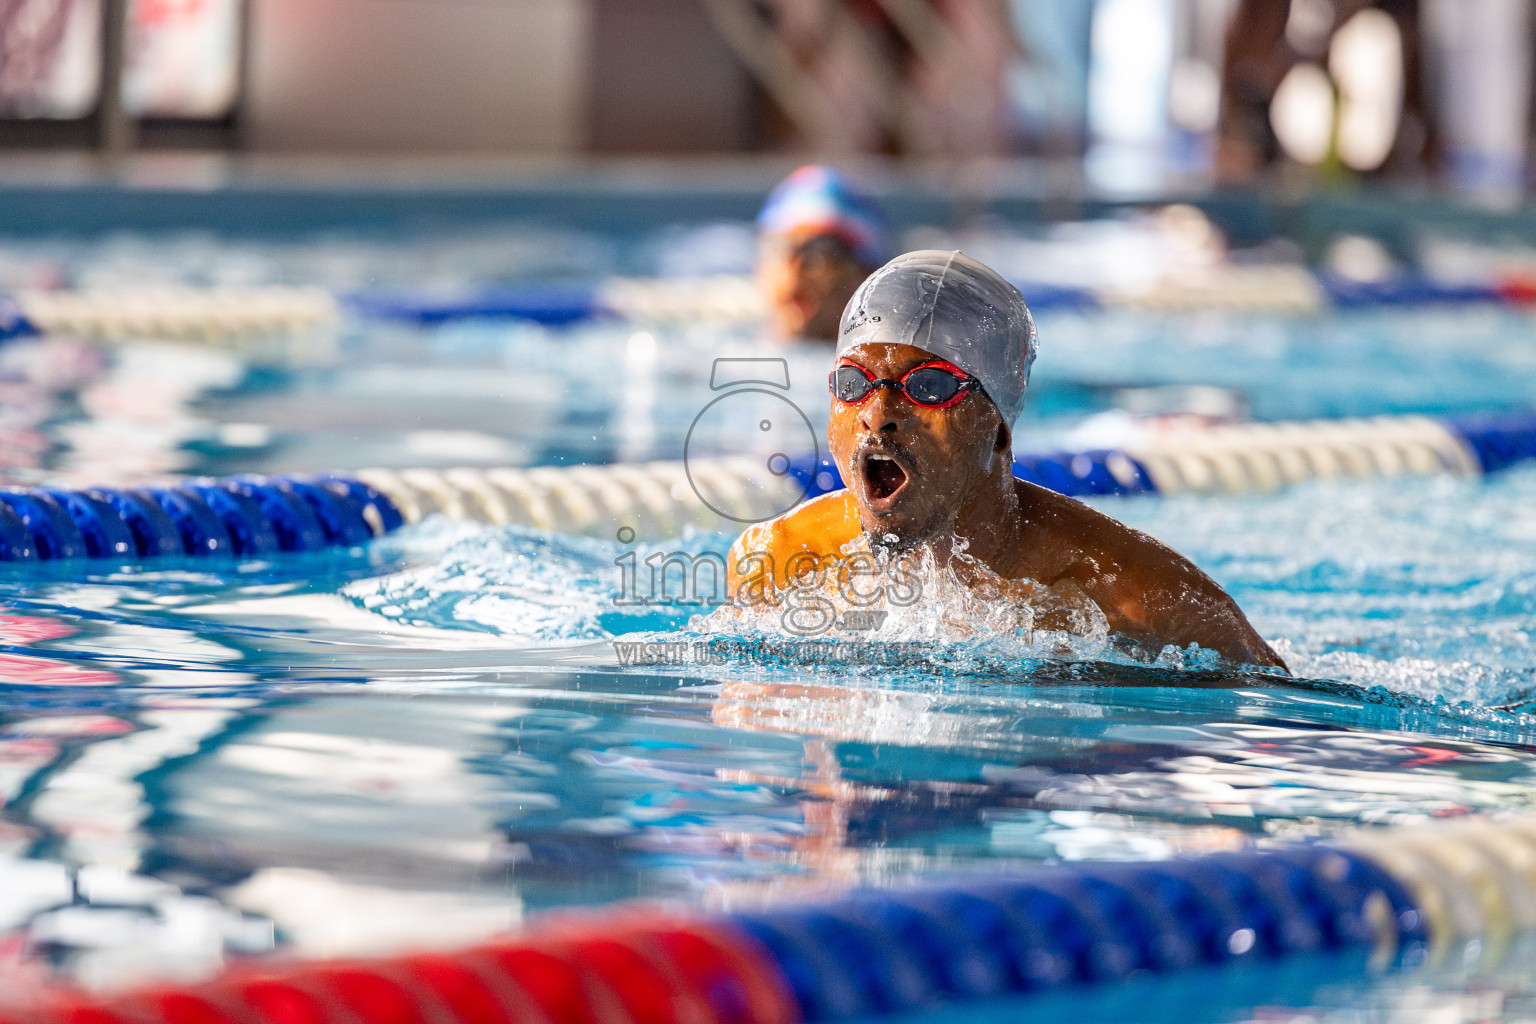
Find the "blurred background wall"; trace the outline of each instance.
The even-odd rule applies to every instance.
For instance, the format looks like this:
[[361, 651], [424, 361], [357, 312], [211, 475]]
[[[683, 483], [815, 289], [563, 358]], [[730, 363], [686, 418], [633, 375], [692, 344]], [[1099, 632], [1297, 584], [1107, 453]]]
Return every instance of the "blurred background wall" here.
[[1471, 190], [1523, 189], [1530, 176], [1533, 27], [1529, 0], [0, 0], [0, 145], [14, 147], [197, 148], [256, 152], [521, 155], [785, 153], [971, 161], [1021, 157], [1074, 161], [1101, 183], [1139, 186], [1182, 175], [1211, 180], [1378, 177], [1436, 180]]
[[593, 10], [587, 0], [253, 0], [249, 9], [241, 141], [253, 149], [292, 151], [572, 151], [584, 145]]
[[571, 62], [585, 78], [584, 117], [575, 145], [600, 153], [683, 153], [752, 151], [760, 146], [763, 102], [749, 72], [710, 22], [698, 0], [587, 0], [589, 36], [580, 62]]

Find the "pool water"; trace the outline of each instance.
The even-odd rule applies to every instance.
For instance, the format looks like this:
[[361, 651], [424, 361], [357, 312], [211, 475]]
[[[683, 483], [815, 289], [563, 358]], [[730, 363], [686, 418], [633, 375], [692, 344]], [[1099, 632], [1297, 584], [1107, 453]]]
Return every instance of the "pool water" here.
[[[1215, 669], [1195, 651], [1137, 663], [1105, 647], [953, 627], [938, 608], [870, 633], [811, 641], [744, 628], [698, 607], [619, 604], [626, 556], [724, 550], [730, 535], [641, 543], [431, 520], [361, 549], [240, 564], [50, 565], [13, 570], [0, 620], [0, 968], [16, 993], [60, 974], [100, 987], [156, 976], [201, 977], [230, 959], [282, 950], [324, 956], [473, 941], [549, 909], [638, 897], [723, 907], [888, 881], [1051, 860], [1146, 858], [1536, 804], [1536, 646], [1536, 466], [1477, 480], [1446, 478], [1319, 483], [1268, 496], [1099, 499], [1097, 507], [1181, 550], [1226, 586], [1293, 669], [1295, 679]], [[745, 326], [596, 323], [557, 329], [485, 321], [422, 328], [347, 321], [331, 366], [256, 364], [236, 353], [147, 343], [107, 351], [65, 338], [0, 348], [11, 481], [108, 482], [171, 473], [677, 458], [720, 355], [785, 357], [796, 400], [820, 426], [825, 349], [769, 347]], [[1184, 385], [1212, 385], [1261, 419], [1531, 407], [1536, 401], [1532, 320], [1516, 311], [1466, 310], [1353, 312], [1329, 317], [1044, 313], [1032, 404], [1016, 431], [1020, 447], [1150, 428], [1127, 411], [1178, 400]], [[91, 245], [9, 243], [0, 267], [82, 283], [107, 275], [406, 286], [413, 255], [435, 286], [464, 286], [531, 273], [550, 238], [510, 226], [505, 232], [388, 248], [323, 239], [285, 246], [150, 237]], [[1531, 996], [1491, 951], [1439, 972], [1353, 983], [1351, 964], [1307, 963], [1248, 978], [1140, 979], [1106, 994], [1064, 993], [1039, 1014], [1125, 1020], [1128, 1006], [1209, 1004], [1209, 1019], [1285, 1019], [1282, 1004], [1331, 1021], [1394, 1012], [1514, 1014]], [[569, 237], [562, 274], [664, 271], [661, 242]], [[667, 235], [712, 240], [707, 270], [740, 270], [742, 225]]]

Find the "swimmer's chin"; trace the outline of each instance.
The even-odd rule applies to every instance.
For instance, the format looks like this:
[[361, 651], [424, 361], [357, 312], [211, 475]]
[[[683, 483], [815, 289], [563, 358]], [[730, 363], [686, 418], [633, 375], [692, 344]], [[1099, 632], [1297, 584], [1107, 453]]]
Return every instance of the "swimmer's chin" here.
[[938, 536], [940, 531], [918, 525], [902, 510], [889, 510], [882, 515], [866, 508], [860, 519], [864, 535], [872, 549], [882, 550], [888, 554], [911, 551], [931, 542]]
[[916, 519], [904, 494], [894, 494], [884, 498], [873, 499], [859, 488], [855, 495], [864, 532], [872, 539], [884, 540], [886, 546], [910, 547], [926, 539], [929, 533]]

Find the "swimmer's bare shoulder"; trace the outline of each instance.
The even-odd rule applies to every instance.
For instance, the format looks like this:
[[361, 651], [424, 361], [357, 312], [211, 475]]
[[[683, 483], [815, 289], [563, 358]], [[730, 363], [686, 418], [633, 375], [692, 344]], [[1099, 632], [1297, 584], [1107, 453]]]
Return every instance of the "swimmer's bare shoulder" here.
[[810, 500], [771, 520], [749, 526], [733, 544], [728, 559], [728, 590], [734, 596], [741, 585], [771, 578], [777, 590], [787, 588], [791, 574], [798, 576], [838, 558], [843, 546], [860, 535], [862, 529], [856, 505], [850, 492], [841, 489]]
[[1285, 664], [1261, 637], [1225, 590], [1186, 558], [1160, 542], [1076, 500], [1021, 480], [1015, 480], [1026, 522], [1029, 543], [1012, 565], [997, 568], [1006, 578], [1030, 578], [1049, 584], [1071, 579], [1103, 610], [1111, 630], [1155, 649], [1169, 643], [1182, 648], [1193, 642], [1236, 663], [1286, 669]]
[[[1193, 642], [1236, 663], [1285, 669], [1285, 665], [1252, 626], [1229, 595], [1216, 582], [1171, 548], [1081, 503], [1025, 481], [1015, 480], [1024, 516], [1027, 540], [1010, 564], [993, 567], [1005, 579], [1028, 579], [1049, 585], [1071, 580], [1102, 609], [1111, 631], [1156, 650], [1168, 643], [1182, 648]], [[853, 494], [845, 490], [822, 495], [771, 520], [748, 527], [732, 546], [728, 560], [729, 593], [735, 597], [745, 584], [748, 598], [765, 599], [767, 587], [783, 590], [794, 577], [837, 560], [843, 546], [863, 532]]]

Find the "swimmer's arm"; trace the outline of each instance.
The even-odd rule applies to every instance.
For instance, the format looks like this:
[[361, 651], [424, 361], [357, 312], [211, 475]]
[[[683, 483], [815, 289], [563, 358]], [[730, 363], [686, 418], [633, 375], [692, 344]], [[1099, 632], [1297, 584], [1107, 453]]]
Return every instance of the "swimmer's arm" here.
[[1111, 630], [1155, 650], [1170, 644], [1183, 649], [1192, 642], [1237, 664], [1287, 669], [1284, 663], [1250, 623], [1230, 595], [1191, 564], [1185, 563], [1167, 577], [1143, 586], [1116, 587], [1108, 599], [1099, 602]]
[[1036, 497], [1036, 519], [1044, 526], [1043, 537], [1056, 539], [1057, 568], [1038, 577], [1048, 582], [1070, 577], [1101, 607], [1111, 630], [1155, 651], [1168, 644], [1182, 648], [1193, 642], [1234, 663], [1286, 669], [1284, 663], [1255, 630], [1230, 595], [1190, 561], [1162, 543], [1076, 501], [1052, 495]]

